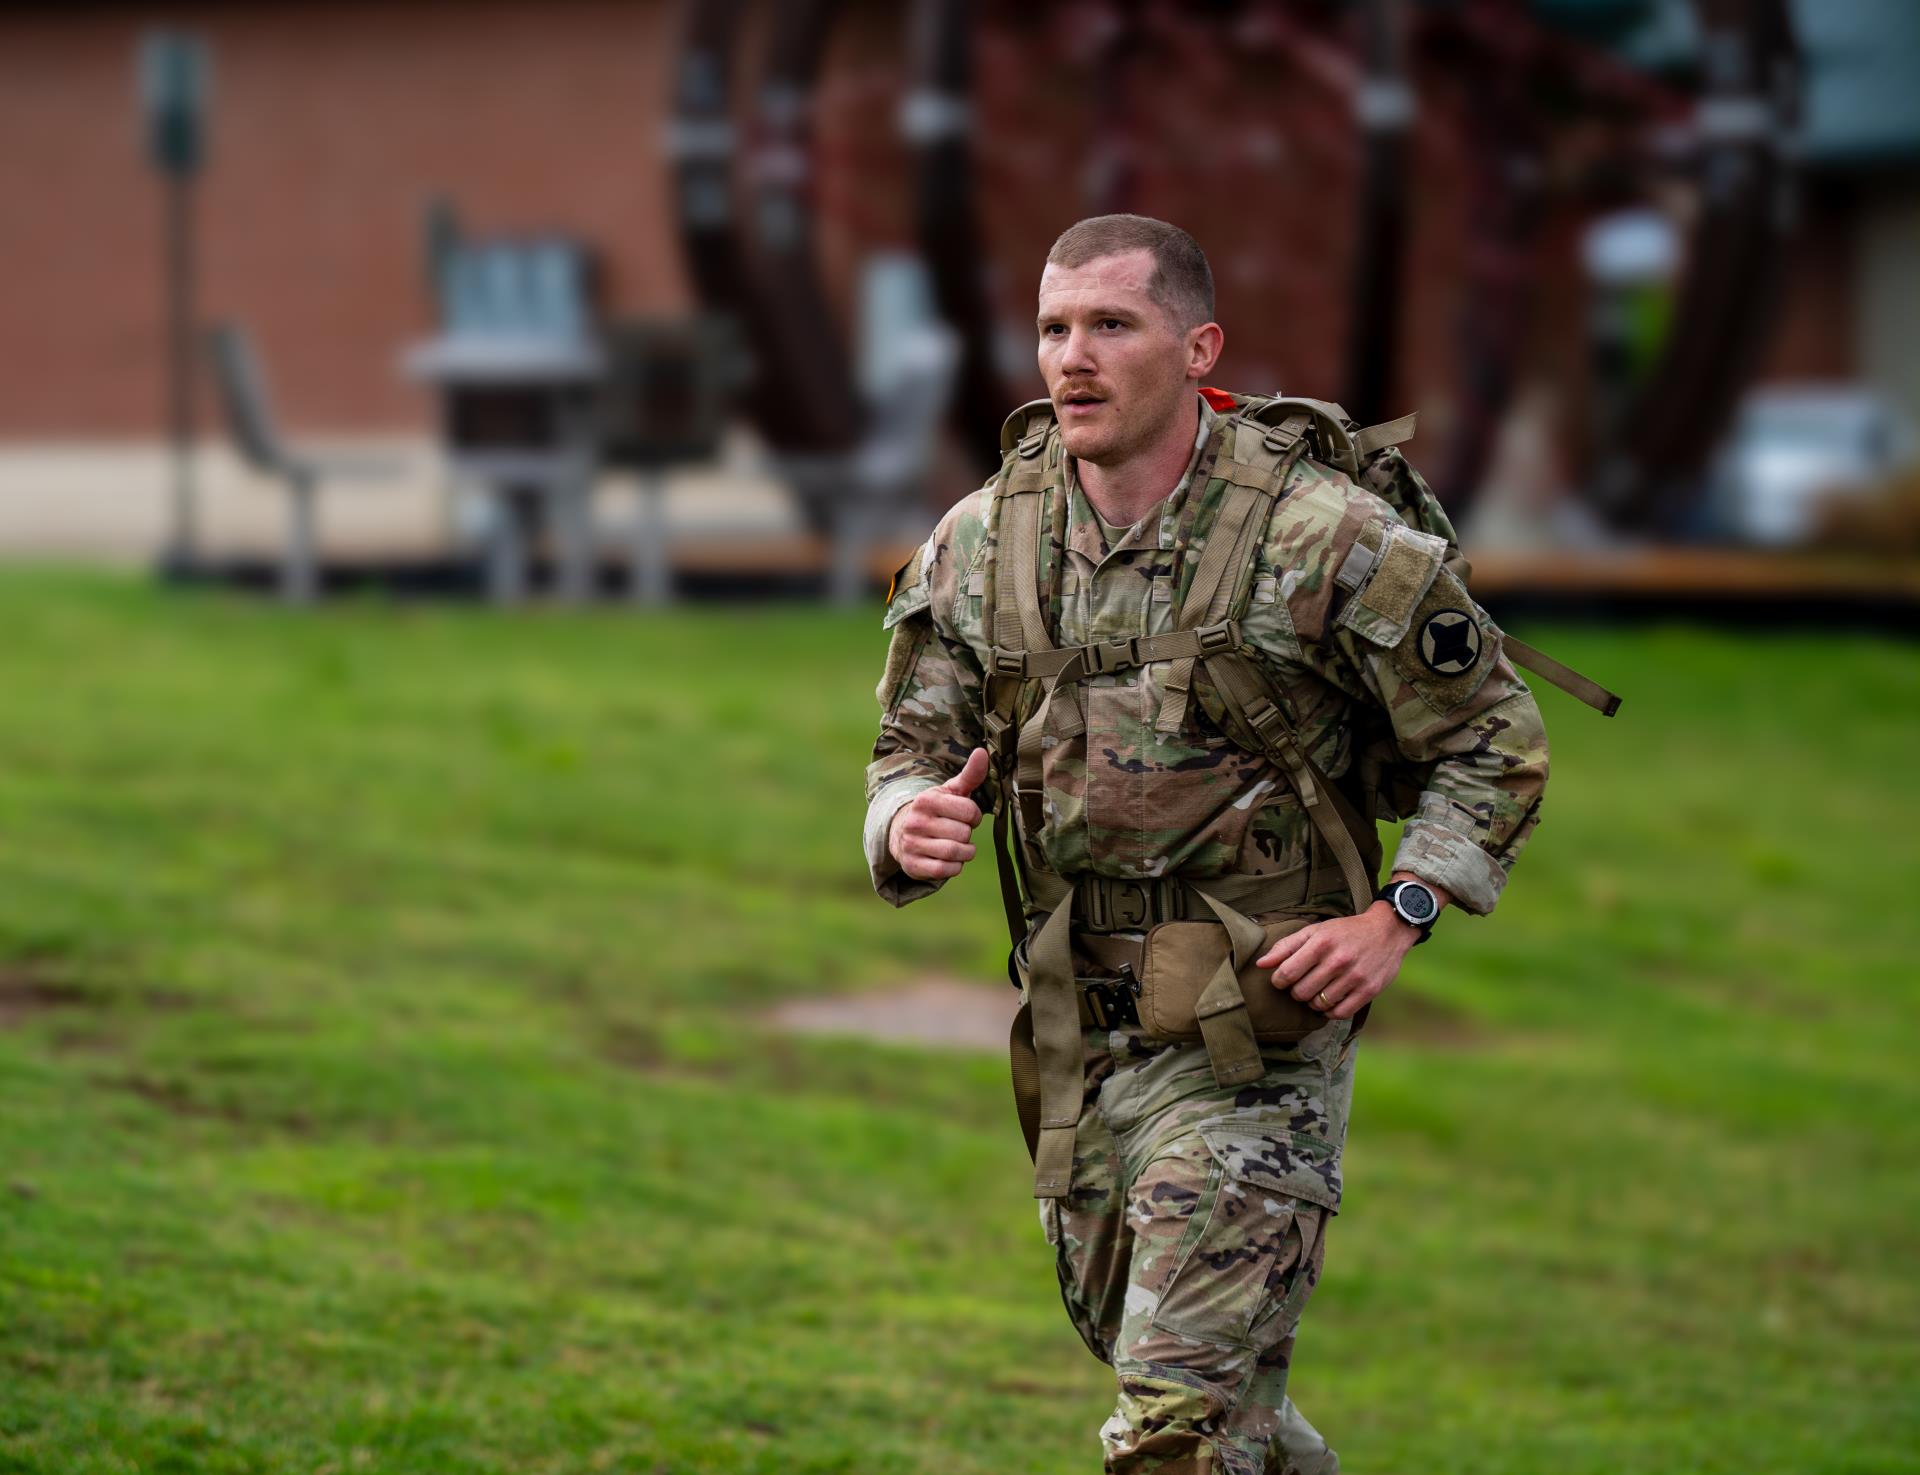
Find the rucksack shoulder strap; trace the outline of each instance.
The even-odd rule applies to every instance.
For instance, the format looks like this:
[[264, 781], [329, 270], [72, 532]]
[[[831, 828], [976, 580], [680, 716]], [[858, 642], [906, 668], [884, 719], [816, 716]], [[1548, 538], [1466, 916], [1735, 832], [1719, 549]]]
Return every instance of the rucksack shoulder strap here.
[[1361, 456], [1356, 452], [1351, 419], [1337, 403], [1308, 397], [1277, 395], [1270, 398], [1249, 398], [1239, 411], [1241, 418], [1275, 428], [1281, 427], [1297, 414], [1307, 417], [1318, 459], [1358, 481]]
[[1055, 421], [1051, 399], [1042, 398], [1025, 403], [1011, 413], [1003, 423], [999, 444], [1003, 454], [1020, 447], [1031, 438], [1043, 439]]

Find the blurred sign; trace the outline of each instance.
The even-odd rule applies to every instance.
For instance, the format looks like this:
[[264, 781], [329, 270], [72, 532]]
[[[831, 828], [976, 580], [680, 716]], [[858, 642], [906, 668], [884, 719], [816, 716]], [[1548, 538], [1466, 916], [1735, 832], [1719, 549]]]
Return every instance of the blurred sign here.
[[210, 83], [210, 67], [206, 45], [196, 38], [175, 32], [152, 32], [143, 37], [139, 55], [139, 82], [149, 160], [161, 171], [182, 176], [195, 173], [203, 162], [206, 112]]

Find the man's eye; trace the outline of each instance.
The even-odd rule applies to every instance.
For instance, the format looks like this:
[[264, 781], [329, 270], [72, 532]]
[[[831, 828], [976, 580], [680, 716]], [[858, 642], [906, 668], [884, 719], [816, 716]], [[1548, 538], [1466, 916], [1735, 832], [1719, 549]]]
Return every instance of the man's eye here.
[[1125, 325], [1120, 320], [1112, 318], [1101, 320], [1100, 326], [1103, 328], [1111, 328], [1116, 329]]

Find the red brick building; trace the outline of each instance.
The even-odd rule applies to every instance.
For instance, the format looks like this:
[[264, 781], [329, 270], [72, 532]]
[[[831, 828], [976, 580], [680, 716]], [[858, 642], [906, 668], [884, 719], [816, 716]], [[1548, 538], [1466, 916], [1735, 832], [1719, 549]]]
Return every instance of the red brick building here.
[[[204, 35], [215, 59], [210, 161], [198, 187], [201, 316], [246, 321], [269, 361], [285, 417], [303, 431], [423, 427], [429, 404], [395, 367], [400, 348], [430, 326], [420, 243], [421, 207], [431, 194], [448, 196], [475, 232], [552, 231], [584, 239], [602, 254], [606, 306], [614, 313], [672, 312], [690, 301], [661, 138], [682, 29], [680, 8], [663, 0], [346, 4], [286, 0], [167, 10], [104, 4], [14, 5], [0, 22], [0, 440], [158, 436], [164, 420], [161, 188], [143, 158], [134, 79], [138, 37], [158, 21]], [[1328, 135], [1350, 131], [1340, 101], [1310, 77], [1264, 63], [1215, 73], [1216, 104], [1169, 122], [1171, 168], [1148, 180], [1143, 205], [1187, 223], [1214, 257], [1231, 344], [1222, 382], [1338, 393], [1358, 156]], [[1466, 78], [1423, 85], [1412, 227], [1420, 253], [1411, 281], [1399, 396], [1445, 428], [1472, 198], [1465, 159], [1429, 117], [1442, 117]], [[1025, 297], [1049, 238], [1078, 214], [1079, 192], [1057, 170], [1094, 117], [1083, 89], [1043, 86], [1045, 65], [1000, 94], [985, 171], [1005, 187], [994, 215], [1005, 298]], [[855, 85], [821, 122], [827, 198], [857, 203], [822, 228], [825, 258], [842, 269], [863, 243], [906, 233], [908, 180], [870, 135], [891, 129], [891, 99], [867, 105]], [[1814, 211], [1781, 316], [1772, 368], [1795, 375], [1844, 374], [1853, 364], [1849, 217]], [[1535, 372], [1575, 384], [1584, 369], [1575, 221], [1546, 233], [1541, 303], [1527, 357]], [[857, 82], [899, 55], [897, 7], [852, 5], [828, 58]]]

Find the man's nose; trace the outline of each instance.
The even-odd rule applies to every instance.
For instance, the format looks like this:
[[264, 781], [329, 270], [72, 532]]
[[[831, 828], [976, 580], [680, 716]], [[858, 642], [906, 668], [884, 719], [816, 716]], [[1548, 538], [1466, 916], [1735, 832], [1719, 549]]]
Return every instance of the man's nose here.
[[1061, 372], [1069, 374], [1079, 373], [1092, 374], [1096, 369], [1092, 335], [1082, 328], [1070, 328], [1059, 362]]

